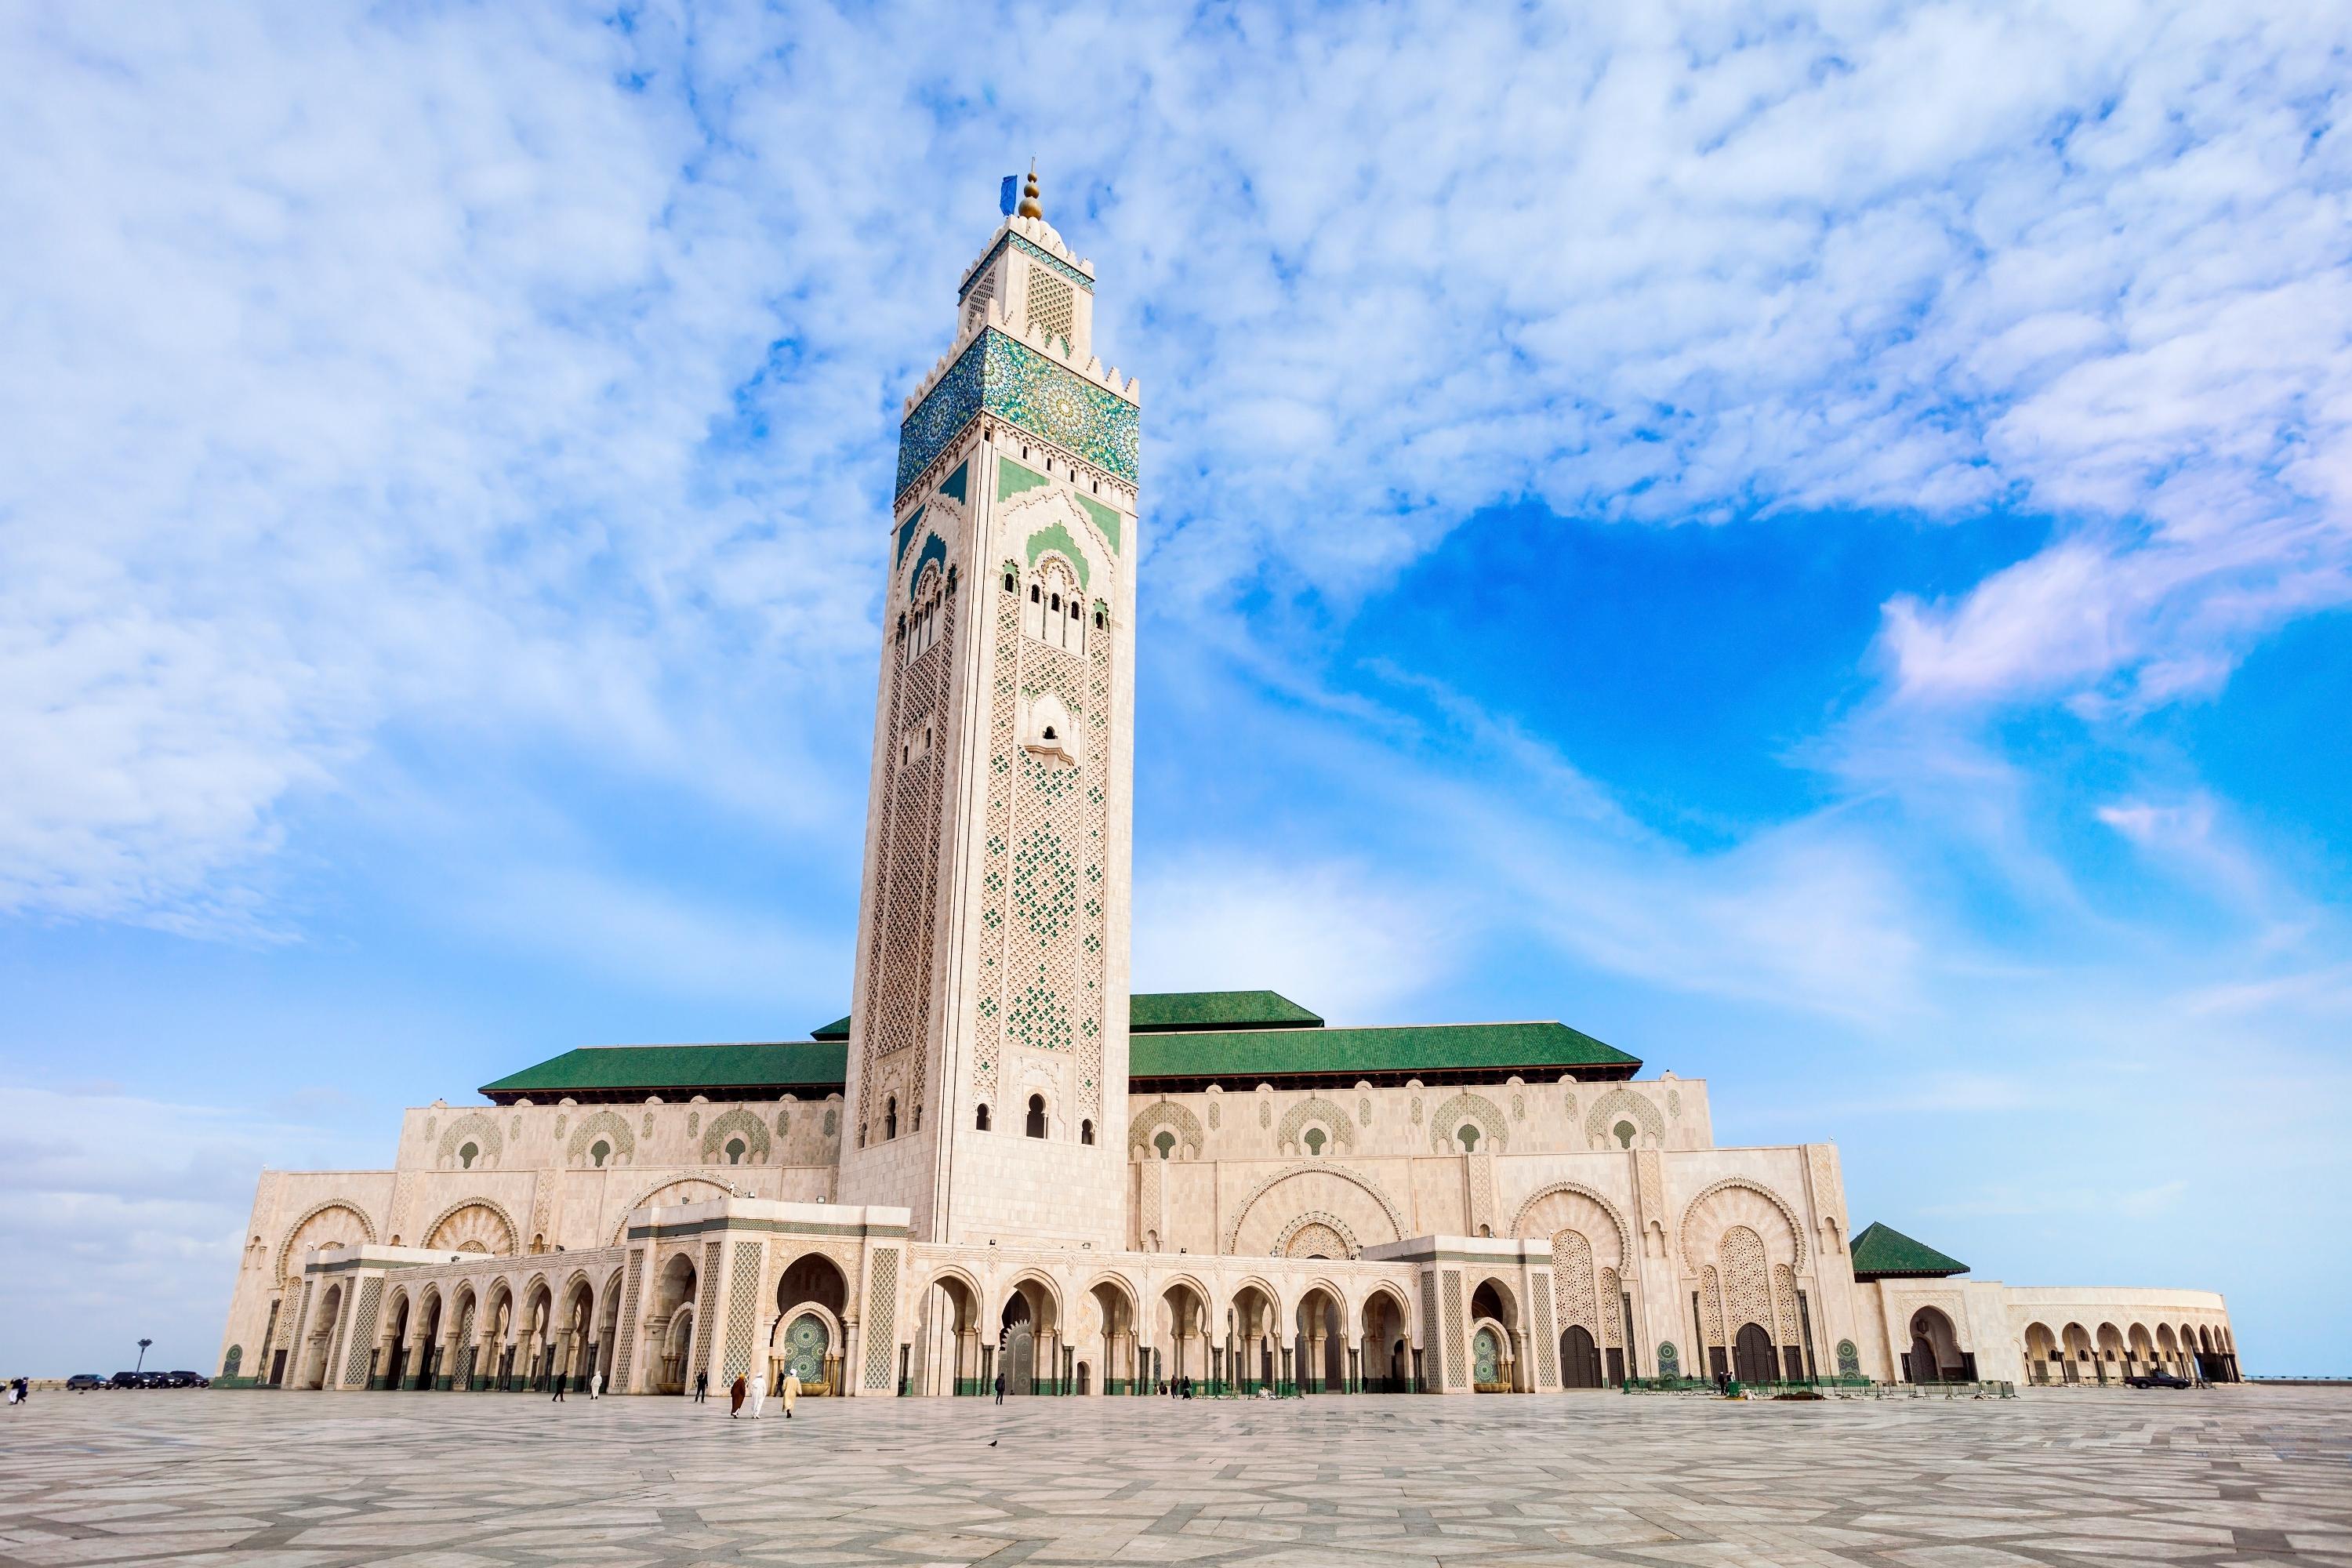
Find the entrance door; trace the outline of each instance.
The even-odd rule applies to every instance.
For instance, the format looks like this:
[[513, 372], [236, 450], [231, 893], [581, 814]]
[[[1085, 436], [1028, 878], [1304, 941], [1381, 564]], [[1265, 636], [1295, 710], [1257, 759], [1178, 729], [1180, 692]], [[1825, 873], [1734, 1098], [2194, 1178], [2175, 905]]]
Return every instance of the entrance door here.
[[1029, 1394], [1034, 1393], [1034, 1334], [1033, 1326], [1025, 1321], [1007, 1328], [1003, 1354], [1003, 1363], [1007, 1394]]
[[1560, 1347], [1560, 1372], [1564, 1386], [1575, 1389], [1601, 1387], [1600, 1356], [1591, 1334], [1582, 1325], [1571, 1325], [1562, 1336]]
[[814, 1313], [803, 1313], [784, 1330], [780, 1358], [783, 1365], [778, 1374], [788, 1372], [797, 1376], [804, 1390], [813, 1390], [824, 1384], [829, 1348], [829, 1333], [824, 1321]]
[[1773, 1349], [1769, 1336], [1759, 1324], [1748, 1323], [1738, 1331], [1734, 1345], [1735, 1378], [1742, 1384], [1767, 1383], [1776, 1380]]
[[1473, 1380], [1476, 1389], [1486, 1391], [1499, 1388], [1501, 1381], [1501, 1357], [1499, 1342], [1492, 1330], [1482, 1327], [1476, 1331], [1472, 1343]]
[[1928, 1384], [1942, 1381], [1937, 1352], [1930, 1341], [1923, 1336], [1914, 1338], [1908, 1360], [1912, 1379], [1915, 1383]]

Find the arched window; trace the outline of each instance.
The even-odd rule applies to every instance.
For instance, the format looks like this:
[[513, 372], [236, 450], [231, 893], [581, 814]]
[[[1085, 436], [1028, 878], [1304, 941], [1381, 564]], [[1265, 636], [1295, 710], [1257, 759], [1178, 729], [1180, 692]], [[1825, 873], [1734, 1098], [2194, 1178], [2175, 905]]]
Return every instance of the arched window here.
[[1025, 1130], [1026, 1135], [1032, 1138], [1042, 1139], [1046, 1136], [1046, 1110], [1045, 1100], [1042, 1095], [1033, 1094], [1029, 1099]]
[[460, 1146], [457, 1152], [461, 1163], [461, 1168], [470, 1169], [479, 1152], [478, 1147], [476, 1143], [469, 1142]]
[[886, 1100], [883, 1135], [886, 1141], [895, 1140], [898, 1133], [898, 1104], [895, 1095]]
[[1085, 1145], [1092, 1145], [1095, 1142], [1095, 1132], [1094, 1124], [1091, 1119], [1085, 1119], [1081, 1124], [1081, 1142]]
[[1475, 1152], [1479, 1135], [1479, 1130], [1475, 1124], [1465, 1122], [1457, 1131], [1457, 1138], [1466, 1152]]
[[1633, 1147], [1636, 1131], [1632, 1122], [1621, 1121], [1615, 1124], [1612, 1130], [1622, 1148], [1629, 1149]]
[[1153, 1144], [1162, 1161], [1171, 1160], [1177, 1139], [1171, 1131], [1164, 1129], [1158, 1133], [1153, 1141]]
[[726, 1143], [724, 1152], [730, 1165], [740, 1165], [747, 1152], [745, 1141], [739, 1137], [731, 1139]]
[[1017, 591], [1017, 580], [1014, 573], [1009, 570], [1003, 574], [1003, 590], [1009, 593]]
[[593, 1166], [603, 1168], [611, 1152], [611, 1144], [602, 1140], [598, 1140], [591, 1147], [589, 1152]]
[[1038, 584], [1032, 584], [1029, 590], [1029, 602], [1035, 605], [1041, 601], [1042, 590]]
[[977, 1131], [986, 1131], [991, 1130], [990, 1108], [983, 1102], [976, 1107], [975, 1121], [975, 1127]]
[[1323, 1129], [1311, 1127], [1306, 1130], [1303, 1140], [1310, 1156], [1319, 1157], [1327, 1140]]

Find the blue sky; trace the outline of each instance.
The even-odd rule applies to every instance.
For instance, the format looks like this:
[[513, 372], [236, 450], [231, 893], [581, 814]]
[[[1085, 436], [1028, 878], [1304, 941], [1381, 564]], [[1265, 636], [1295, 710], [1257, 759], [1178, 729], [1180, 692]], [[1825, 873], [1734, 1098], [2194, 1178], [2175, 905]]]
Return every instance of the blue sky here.
[[1668, 4], [1617, 17], [1532, 6], [1097, 11], [1042, 5], [18, 8], [1, 19], [0, 222], [0, 1359], [45, 1371], [210, 1361], [256, 1167], [383, 1163], [395, 1112], [582, 1043], [792, 1037], [845, 1007], [896, 416], [950, 328], [953, 284], [993, 223], [996, 177], [1037, 158], [1051, 218], [1101, 273], [1099, 341], [1145, 386], [1146, 555], [1138, 711], [1136, 977], [1143, 987], [1275, 984], [1341, 1021], [1558, 1016], [1713, 1089], [1719, 1138], [1841, 1142], [1854, 1206], [2016, 1283], [2191, 1284], [2229, 1292], [2251, 1368], [2341, 1373], [2347, 1250], [2325, 1227], [2347, 1183], [2352, 597], [2352, 147], [2341, 7]]

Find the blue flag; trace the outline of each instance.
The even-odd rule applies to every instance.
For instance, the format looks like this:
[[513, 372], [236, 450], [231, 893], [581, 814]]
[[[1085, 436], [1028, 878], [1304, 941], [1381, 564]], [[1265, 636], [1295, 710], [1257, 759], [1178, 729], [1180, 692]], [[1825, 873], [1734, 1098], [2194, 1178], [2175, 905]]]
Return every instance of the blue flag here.
[[1000, 203], [1001, 214], [1011, 216], [1016, 209], [1018, 175], [1004, 176], [1001, 184]]

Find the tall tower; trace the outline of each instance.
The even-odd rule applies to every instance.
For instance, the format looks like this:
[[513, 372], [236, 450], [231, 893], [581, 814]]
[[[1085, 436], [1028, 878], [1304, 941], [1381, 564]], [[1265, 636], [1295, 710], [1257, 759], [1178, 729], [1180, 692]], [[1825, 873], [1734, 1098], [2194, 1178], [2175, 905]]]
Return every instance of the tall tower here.
[[1127, 1246], [1125, 1168], [1139, 389], [1093, 354], [1094, 270], [1045, 222], [1033, 172], [1019, 204], [961, 278], [953, 344], [907, 402], [898, 461], [856, 972], [840, 1184], [843, 1202], [906, 1205], [919, 1238], [969, 1244]]

